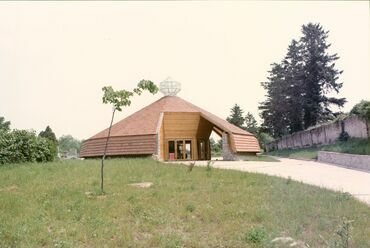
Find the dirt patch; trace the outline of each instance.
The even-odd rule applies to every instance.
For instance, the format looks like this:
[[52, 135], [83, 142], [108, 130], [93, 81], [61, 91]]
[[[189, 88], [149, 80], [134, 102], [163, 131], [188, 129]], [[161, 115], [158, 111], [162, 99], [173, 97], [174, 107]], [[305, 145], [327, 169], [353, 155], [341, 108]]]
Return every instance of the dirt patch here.
[[91, 192], [87, 191], [89, 192], [85, 192], [86, 197], [90, 199], [94, 198], [99, 199], [106, 199], [107, 197], [107, 195], [103, 194], [96, 195], [98, 194]]
[[0, 188], [0, 192], [18, 192], [19, 188], [15, 185], [10, 186], [5, 188]]
[[151, 182], [140, 182], [142, 183], [137, 183], [129, 184], [129, 186], [131, 186], [139, 188], [149, 188], [154, 184]]

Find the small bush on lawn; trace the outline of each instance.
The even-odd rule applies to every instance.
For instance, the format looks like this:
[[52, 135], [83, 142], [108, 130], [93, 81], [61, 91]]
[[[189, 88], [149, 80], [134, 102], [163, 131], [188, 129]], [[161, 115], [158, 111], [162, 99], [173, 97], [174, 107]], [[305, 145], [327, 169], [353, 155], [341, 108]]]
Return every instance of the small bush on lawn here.
[[264, 240], [266, 236], [266, 232], [264, 228], [262, 228], [256, 227], [258, 228], [254, 228], [248, 231], [245, 236], [245, 240], [249, 243], [260, 244]]
[[193, 212], [195, 210], [195, 206], [192, 204], [187, 204], [186, 209], [188, 212]]

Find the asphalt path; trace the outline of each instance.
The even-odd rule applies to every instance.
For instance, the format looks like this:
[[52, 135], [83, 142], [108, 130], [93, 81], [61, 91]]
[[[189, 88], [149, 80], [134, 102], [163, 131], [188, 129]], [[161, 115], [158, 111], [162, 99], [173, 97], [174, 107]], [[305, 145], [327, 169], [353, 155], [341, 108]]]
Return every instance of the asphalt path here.
[[[337, 191], [349, 193], [358, 199], [370, 205], [370, 173], [362, 171], [349, 169], [329, 164], [322, 163], [314, 161], [308, 161], [283, 158], [277, 158], [280, 162], [241, 161], [223, 161], [221, 160], [213, 162], [212, 167], [217, 168], [259, 173], [286, 178], [290, 178], [297, 181], [330, 189]], [[196, 161], [196, 166], [206, 166], [207, 161]], [[188, 164], [191, 162], [187, 161], [182, 163]]]

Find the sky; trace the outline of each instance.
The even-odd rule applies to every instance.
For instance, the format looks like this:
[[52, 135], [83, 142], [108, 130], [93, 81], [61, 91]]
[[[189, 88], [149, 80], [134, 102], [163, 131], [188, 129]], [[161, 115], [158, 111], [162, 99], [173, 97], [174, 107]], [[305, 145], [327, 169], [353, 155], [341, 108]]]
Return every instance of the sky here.
[[[336, 63], [337, 68], [344, 71], [339, 80], [343, 85], [338, 97], [346, 97], [348, 101], [342, 110], [348, 111], [362, 99], [370, 100], [369, 2], [341, 1], [337, 2], [247, 1], [226, 2], [222, 1], [137, 2], [0, 2], [0, 114], [12, 123], [11, 127], [15, 129], [32, 129], [39, 133], [49, 124], [58, 137], [69, 134], [79, 139], [86, 139], [109, 126], [112, 106], [102, 104], [102, 87], [110, 85], [117, 89], [133, 89], [141, 79], [151, 80], [158, 84], [169, 76], [181, 83], [182, 89], [178, 96], [225, 119], [229, 115], [231, 107], [237, 102], [245, 112], [251, 112], [260, 123], [258, 105], [266, 97], [260, 83], [266, 80], [271, 63], [278, 62], [283, 58], [292, 39], [299, 39], [302, 25], [311, 22], [321, 24], [325, 30], [330, 30], [328, 41], [331, 45], [329, 53], [337, 53], [341, 57]], [[155, 96], [145, 93], [138, 97], [134, 97], [132, 105], [115, 115], [115, 123], [163, 96], [160, 92]]]

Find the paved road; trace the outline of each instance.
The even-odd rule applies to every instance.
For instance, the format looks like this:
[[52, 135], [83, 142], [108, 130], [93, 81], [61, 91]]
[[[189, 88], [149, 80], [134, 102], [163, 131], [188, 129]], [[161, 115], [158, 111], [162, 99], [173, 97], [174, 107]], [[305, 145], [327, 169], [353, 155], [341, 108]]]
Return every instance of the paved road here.
[[[238, 170], [242, 171], [255, 172], [287, 178], [290, 177], [295, 180], [314, 185], [343, 192], [348, 192], [360, 200], [370, 205], [370, 173], [348, 169], [332, 165], [313, 161], [306, 161], [283, 158], [278, 158], [281, 162], [266, 162], [244, 161], [216, 161], [211, 167], [217, 168]], [[206, 166], [206, 161], [197, 161], [196, 166]]]

